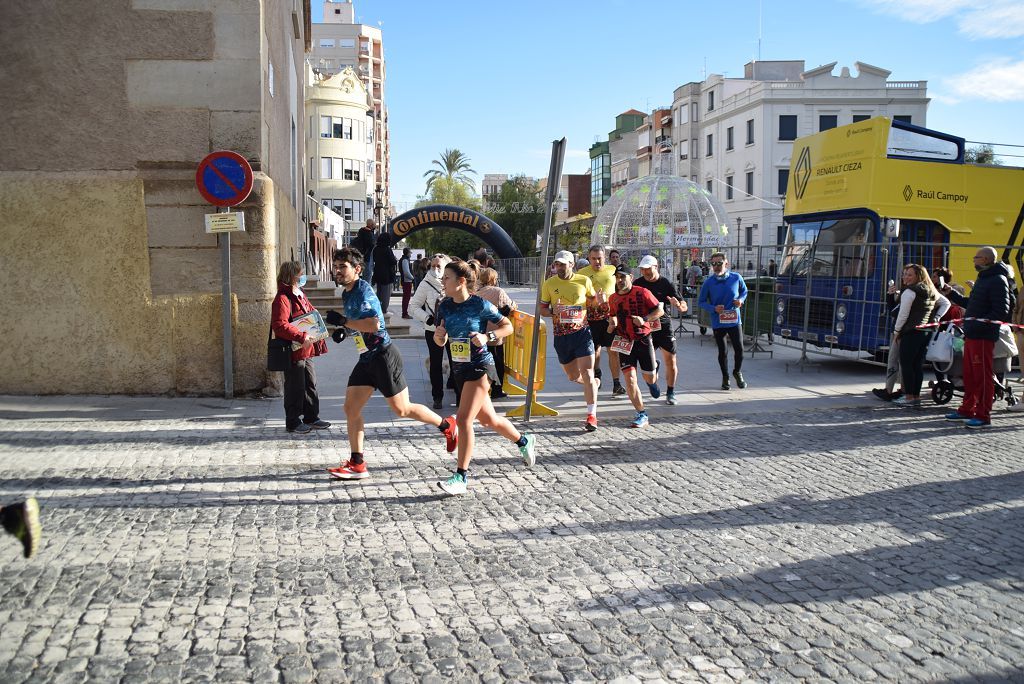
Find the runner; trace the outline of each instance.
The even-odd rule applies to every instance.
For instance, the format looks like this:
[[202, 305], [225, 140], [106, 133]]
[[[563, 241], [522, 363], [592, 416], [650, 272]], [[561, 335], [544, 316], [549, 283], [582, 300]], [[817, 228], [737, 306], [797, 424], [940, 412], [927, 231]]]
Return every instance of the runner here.
[[732, 374], [739, 388], [743, 390], [747, 385], [741, 371], [743, 353], [742, 334], [740, 310], [747, 296], [747, 289], [741, 274], [729, 271], [729, 264], [723, 252], [715, 252], [710, 258], [712, 273], [703, 283], [698, 298], [699, 305], [712, 314], [712, 327], [718, 350], [718, 360], [722, 375], [721, 390], [729, 390], [730, 386], [727, 357], [724, 338], [729, 336], [734, 353], [734, 369]]
[[[473, 421], [478, 420], [481, 426], [491, 427], [502, 436], [516, 444], [526, 465], [531, 468], [535, 463], [535, 436], [520, 433], [506, 418], [495, 413], [489, 394], [490, 386], [498, 377], [493, 357], [487, 346], [487, 342], [495, 342], [513, 333], [512, 323], [489, 302], [470, 292], [476, 287], [477, 267], [466, 262], [454, 262], [446, 264], [441, 281], [446, 297], [438, 307], [434, 342], [440, 346], [448, 345], [451, 352], [454, 379], [459, 386], [460, 401], [456, 418], [459, 434], [457, 470], [451, 477], [436, 484], [449, 495], [462, 495], [467, 491], [468, 470], [475, 440]], [[497, 329], [485, 333], [488, 323], [497, 324]]]
[[5, 531], [19, 540], [22, 544], [24, 558], [32, 558], [37, 551], [40, 542], [42, 530], [39, 515], [39, 506], [36, 499], [30, 497], [25, 500], [0, 507], [0, 523]]
[[611, 349], [617, 349], [622, 372], [626, 379], [626, 391], [637, 413], [630, 427], [641, 428], [648, 425], [649, 421], [636, 378], [636, 367], [639, 367], [649, 388], [656, 388], [658, 382], [654, 347], [651, 335], [651, 322], [659, 320], [663, 312], [663, 307], [648, 288], [634, 287], [632, 275], [627, 266], [621, 265], [615, 268], [616, 291], [610, 298], [610, 316], [607, 322], [609, 330], [615, 332]]
[[380, 304], [370, 284], [360, 278], [363, 265], [363, 255], [356, 249], [344, 248], [334, 253], [335, 280], [343, 289], [344, 315], [330, 310], [324, 320], [332, 325], [344, 326], [352, 331], [351, 336], [360, 354], [359, 358], [349, 377], [344, 406], [346, 415], [351, 455], [348, 461], [338, 467], [327, 469], [333, 478], [348, 480], [363, 479], [369, 476], [364, 460], [364, 423], [361, 412], [375, 390], [379, 390], [396, 416], [412, 418], [426, 424], [436, 426], [445, 435], [447, 452], [453, 452], [457, 446], [458, 436], [455, 417], [451, 416], [443, 419], [424, 405], [411, 403], [404, 376], [402, 359], [387, 333]]
[[[666, 403], [674, 406], [677, 402], [674, 391], [674, 386], [677, 376], [677, 364], [676, 341], [672, 331], [669, 305], [676, 306], [681, 313], [685, 313], [688, 309], [686, 302], [681, 299], [675, 287], [670, 280], [660, 275], [658, 261], [653, 255], [646, 255], [640, 260], [639, 265], [642, 277], [635, 280], [633, 285], [648, 289], [662, 305], [662, 314], [659, 320], [651, 324], [653, 347], [661, 349], [665, 367], [666, 388]], [[655, 399], [660, 398], [660, 390], [657, 384], [650, 387], [651, 397]]]
[[[601, 385], [602, 373], [600, 365], [602, 348], [610, 348], [613, 336], [607, 327], [608, 309], [608, 299], [616, 290], [615, 265], [605, 264], [605, 248], [599, 245], [593, 245], [588, 252], [588, 265], [580, 270], [579, 274], [590, 278], [597, 294], [594, 304], [587, 307], [587, 319], [595, 349], [595, 366], [594, 373], [599, 389]], [[608, 364], [613, 380], [612, 396], [625, 396], [626, 392], [619, 380], [620, 371], [617, 351], [608, 350]]]
[[556, 253], [554, 260], [555, 275], [544, 281], [541, 290], [540, 315], [552, 318], [553, 326], [553, 344], [560, 363], [569, 380], [583, 385], [587, 411], [584, 428], [591, 432], [597, 429], [597, 388], [594, 376], [594, 346], [585, 316], [585, 306], [592, 306], [596, 294], [592, 281], [585, 276], [573, 273], [574, 258], [571, 252], [562, 250]]

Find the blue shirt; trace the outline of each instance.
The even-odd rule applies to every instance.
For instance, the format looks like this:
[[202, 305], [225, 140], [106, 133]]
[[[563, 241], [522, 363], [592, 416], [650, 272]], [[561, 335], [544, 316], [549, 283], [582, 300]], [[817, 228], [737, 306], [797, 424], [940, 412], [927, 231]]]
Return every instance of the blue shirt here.
[[[723, 278], [713, 275], [709, 276], [702, 284], [698, 299], [699, 306], [711, 314], [711, 324], [713, 329], [733, 327], [741, 324], [740, 310], [733, 302], [737, 300], [744, 302], [747, 296], [747, 288], [741, 275], [731, 271]], [[716, 305], [722, 305], [726, 311], [736, 310], [736, 321], [720, 322], [719, 315], [715, 310]]]
[[[476, 295], [471, 295], [466, 301], [460, 304], [448, 297], [443, 300], [437, 309], [437, 320], [443, 322], [450, 342], [454, 339], [465, 339], [474, 333], [486, 333], [487, 322], [498, 324], [504, 318], [494, 305]], [[469, 364], [453, 362], [456, 367], [468, 365], [479, 366], [494, 364], [493, 356], [486, 346], [478, 347], [470, 343], [471, 355]]]
[[377, 317], [379, 321], [378, 331], [374, 333], [354, 333], [361, 336], [368, 351], [360, 354], [359, 362], [369, 361], [378, 352], [389, 344], [391, 339], [385, 328], [385, 321], [380, 303], [372, 287], [366, 280], [358, 279], [351, 290], [344, 290], [342, 295], [344, 314], [347, 319], [358, 320]]

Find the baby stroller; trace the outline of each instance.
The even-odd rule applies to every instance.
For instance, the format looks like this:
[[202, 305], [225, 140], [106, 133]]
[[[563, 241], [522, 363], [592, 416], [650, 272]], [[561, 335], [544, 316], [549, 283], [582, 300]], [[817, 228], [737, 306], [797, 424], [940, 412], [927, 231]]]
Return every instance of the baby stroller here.
[[[929, 382], [933, 401], [939, 405], [947, 404], [955, 397], [962, 398], [964, 390], [963, 381], [963, 331], [957, 326], [949, 322], [945, 329], [954, 334], [953, 355], [952, 361], [947, 364], [931, 362], [937, 379]], [[1014, 406], [1019, 402], [1007, 378], [1011, 370], [1012, 357], [993, 358], [994, 389], [994, 402], [1005, 400], [1008, 406]]]

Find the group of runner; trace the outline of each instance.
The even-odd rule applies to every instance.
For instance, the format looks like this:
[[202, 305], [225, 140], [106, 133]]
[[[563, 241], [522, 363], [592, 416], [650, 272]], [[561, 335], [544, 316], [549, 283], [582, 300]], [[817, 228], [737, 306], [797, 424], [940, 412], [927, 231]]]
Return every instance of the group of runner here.
[[[390, 341], [381, 304], [370, 285], [360, 277], [364, 264], [362, 253], [347, 247], [334, 254], [335, 280], [342, 289], [343, 313], [328, 311], [324, 320], [345, 330], [360, 354], [350, 375], [344, 404], [351, 454], [343, 464], [327, 470], [334, 479], [357, 480], [369, 477], [364, 451], [363, 408], [376, 390], [382, 393], [395, 416], [411, 418], [436, 428], [444, 437], [448, 453], [457, 451], [457, 471], [437, 485], [449, 495], [465, 494], [475, 438], [474, 423], [488, 427], [516, 445], [525, 464], [531, 467], [536, 463], [535, 437], [521, 432], [493, 409], [489, 388], [499, 379], [488, 344], [513, 334], [513, 325], [489, 302], [474, 294], [478, 269], [476, 262], [453, 261], [445, 264], [441, 280], [444, 298], [436, 305], [434, 343], [451, 351], [452, 372], [461, 398], [456, 415], [442, 417], [423, 404], [411, 403], [400, 354]], [[677, 368], [675, 337], [671, 331], [670, 306], [684, 314], [688, 307], [670, 280], [660, 275], [658, 260], [649, 254], [639, 261], [639, 279], [622, 263], [606, 263], [605, 247], [594, 245], [588, 252], [588, 267], [574, 273], [574, 254], [560, 250], [554, 257], [554, 274], [541, 285], [540, 315], [552, 319], [554, 350], [568, 379], [582, 386], [586, 406], [585, 431], [598, 430], [597, 406], [602, 374], [599, 361], [606, 349], [613, 396], [627, 395], [636, 411], [631, 427], [642, 428], [650, 423], [636, 374], [640, 372], [653, 400], [661, 397], [660, 374], [664, 371], [666, 404], [674, 405]], [[711, 314], [723, 377], [723, 390], [729, 387], [724, 341], [727, 336], [735, 347], [741, 338], [739, 310], [747, 296], [742, 277], [729, 271], [723, 253], [710, 257], [714, 274], [703, 285], [697, 302]], [[734, 376], [740, 388], [747, 386], [740, 372], [742, 345], [735, 356]]]

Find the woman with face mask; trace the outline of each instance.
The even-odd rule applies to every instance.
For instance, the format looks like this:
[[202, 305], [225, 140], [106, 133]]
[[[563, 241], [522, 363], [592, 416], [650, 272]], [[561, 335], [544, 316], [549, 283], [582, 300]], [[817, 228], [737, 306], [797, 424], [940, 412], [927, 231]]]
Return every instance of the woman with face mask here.
[[429, 373], [434, 409], [442, 408], [445, 386], [443, 375], [443, 360], [444, 348], [434, 342], [436, 306], [443, 295], [441, 280], [442, 269], [452, 260], [446, 255], [438, 253], [432, 256], [426, 273], [410, 300], [409, 310], [412, 316], [424, 325], [424, 337], [429, 353]]
[[295, 261], [288, 261], [281, 265], [278, 276], [278, 292], [272, 304], [271, 328], [274, 337], [302, 344], [291, 352], [292, 366], [284, 372], [284, 403], [287, 432], [302, 433], [329, 427], [330, 423], [319, 419], [319, 402], [312, 358], [328, 352], [324, 340], [315, 342], [305, 333], [292, 324], [293, 319], [315, 310], [301, 289], [307, 281], [302, 265]]

